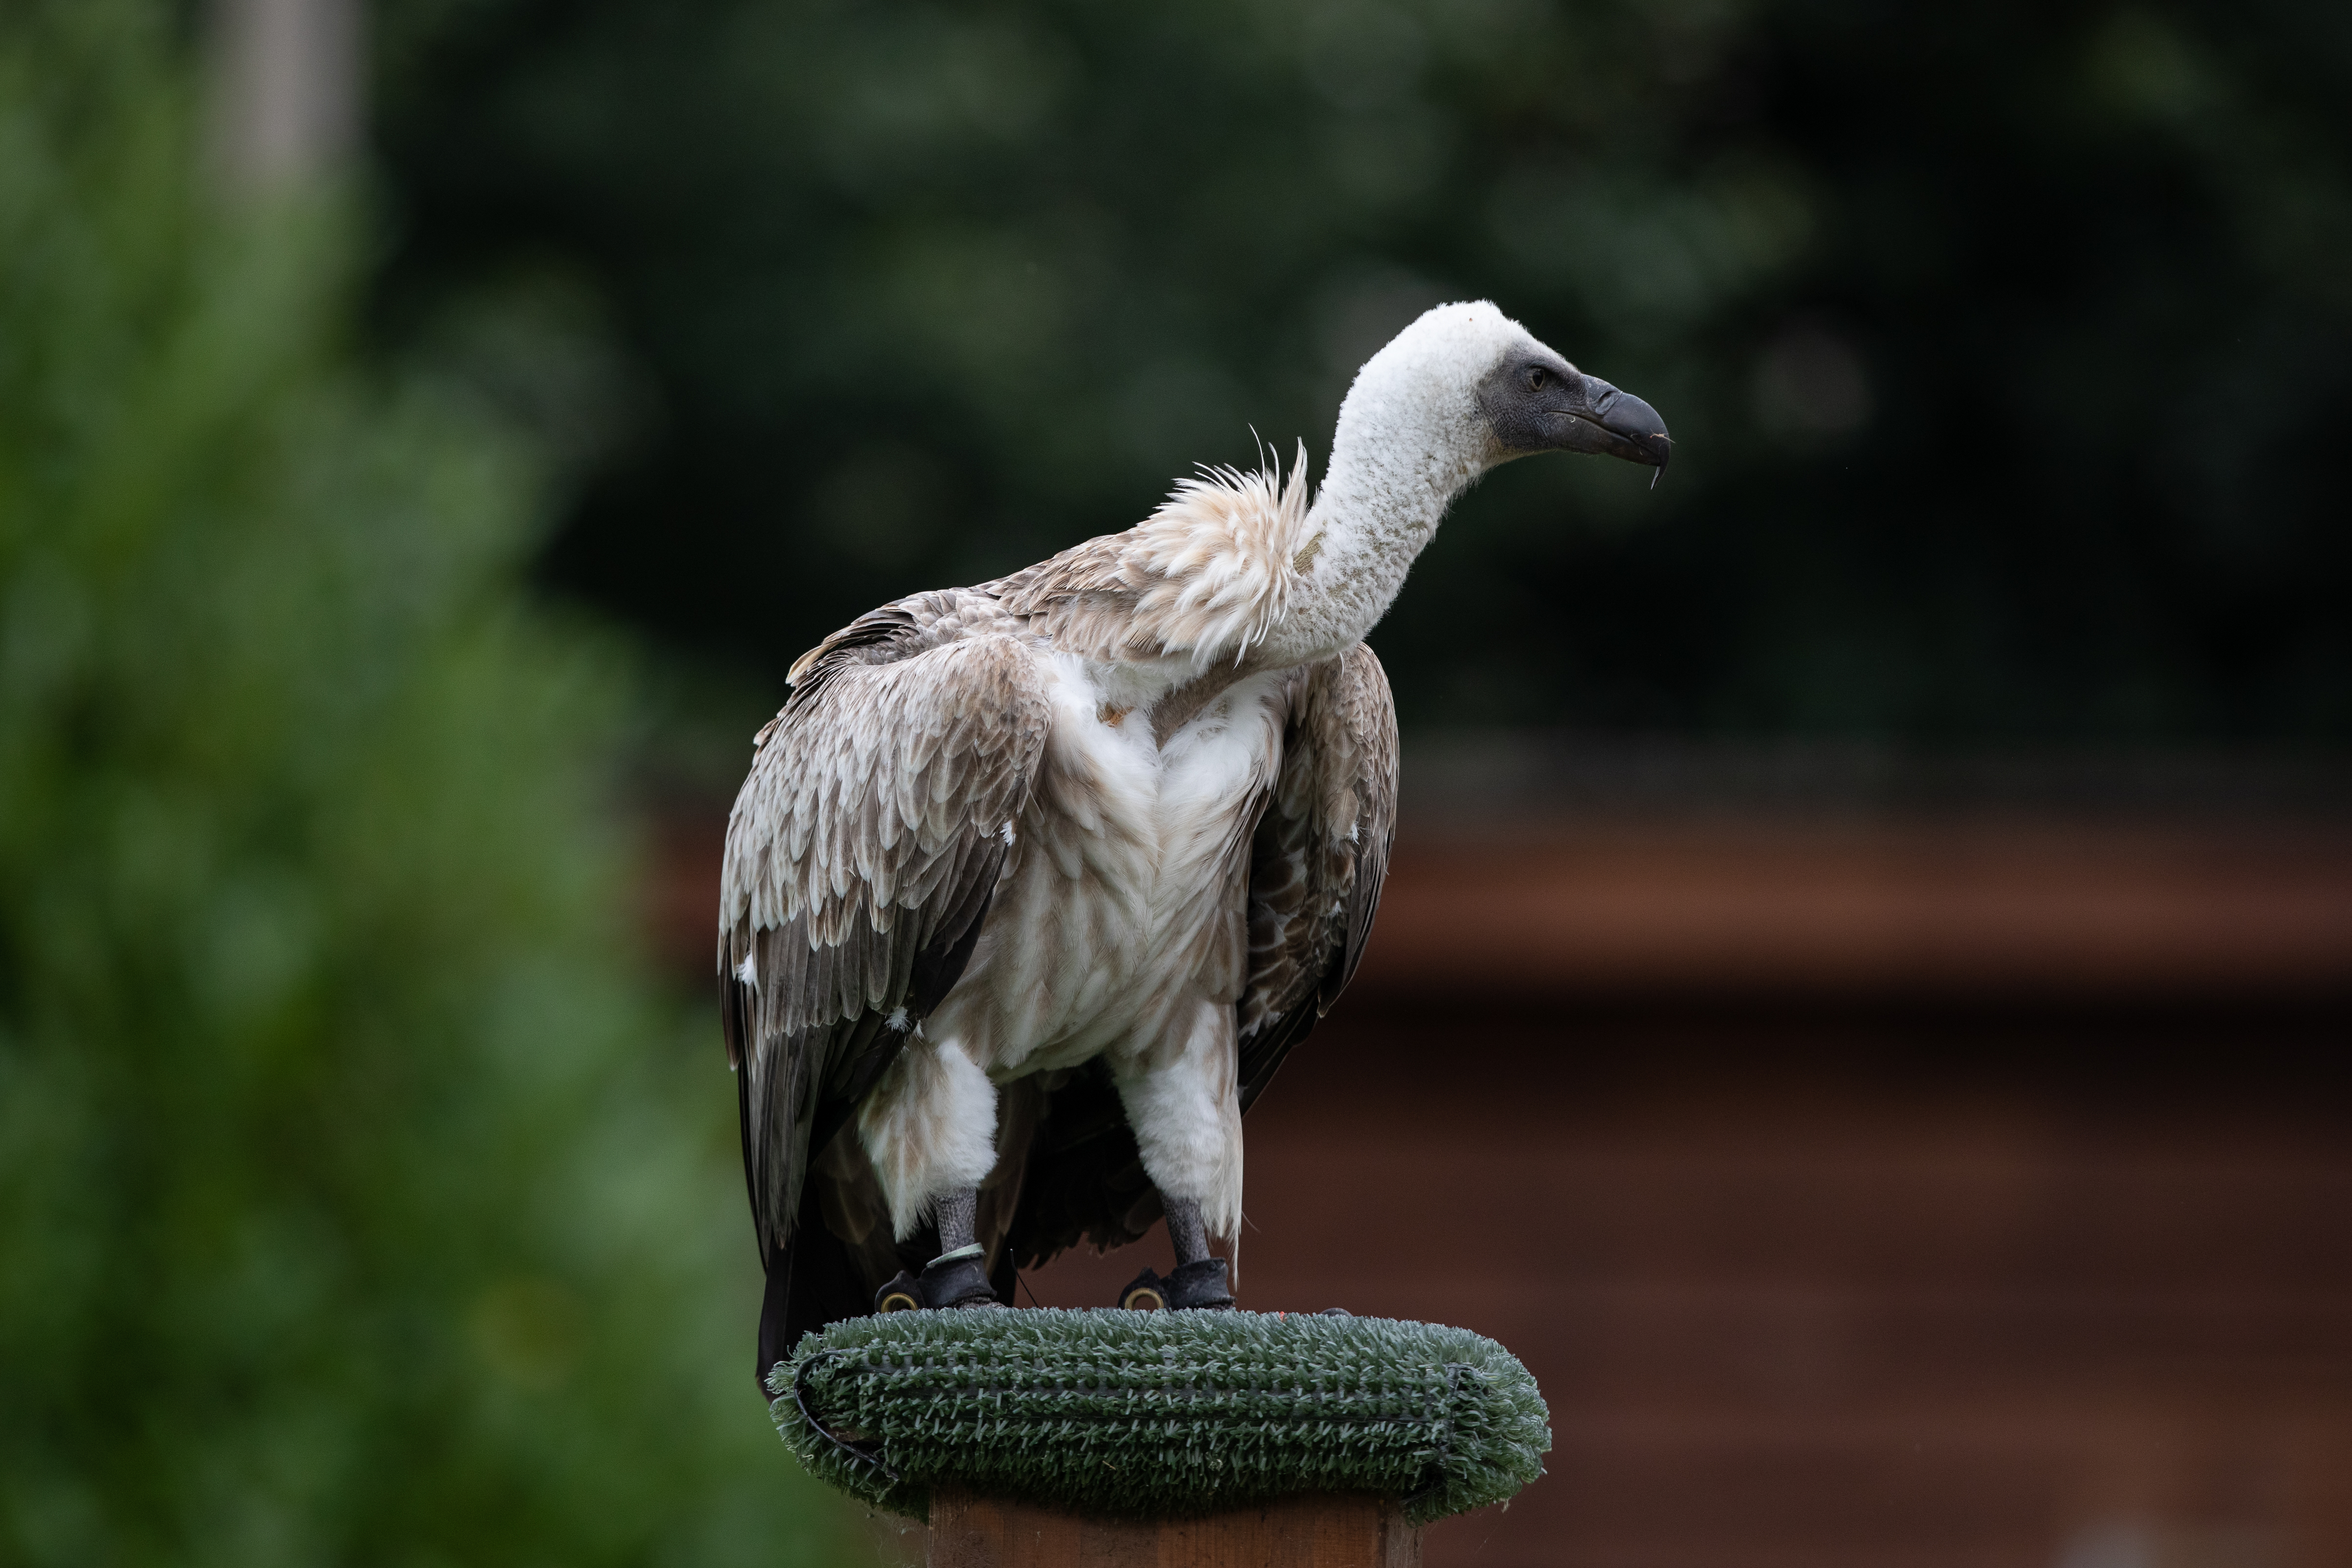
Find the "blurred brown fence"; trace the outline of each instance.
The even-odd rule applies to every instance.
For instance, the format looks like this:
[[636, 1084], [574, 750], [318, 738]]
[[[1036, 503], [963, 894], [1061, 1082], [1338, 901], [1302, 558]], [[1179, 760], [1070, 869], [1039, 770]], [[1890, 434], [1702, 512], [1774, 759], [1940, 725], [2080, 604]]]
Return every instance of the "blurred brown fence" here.
[[[2232, 765], [1886, 770], [1652, 758], [1600, 778], [1537, 755], [1465, 752], [1408, 764], [1408, 811], [1373, 944], [1356, 986], [1252, 1114], [1241, 1296], [1253, 1308], [1349, 1308], [1463, 1323], [1509, 1343], [1539, 1376], [1554, 1412], [1551, 1472], [1511, 1508], [1438, 1527], [1432, 1563], [1612, 1563], [1633, 1568], [2047, 1565], [2051, 1568], [2285, 1568], [2352, 1562], [2352, 1098], [2340, 1068], [2352, 1019], [2352, 826], [2326, 776]], [[680, 962], [707, 963], [717, 825], [681, 816], [668, 833], [661, 908]], [[1029, 1284], [1049, 1304], [1103, 1303], [1150, 1255], [1065, 1259]]]

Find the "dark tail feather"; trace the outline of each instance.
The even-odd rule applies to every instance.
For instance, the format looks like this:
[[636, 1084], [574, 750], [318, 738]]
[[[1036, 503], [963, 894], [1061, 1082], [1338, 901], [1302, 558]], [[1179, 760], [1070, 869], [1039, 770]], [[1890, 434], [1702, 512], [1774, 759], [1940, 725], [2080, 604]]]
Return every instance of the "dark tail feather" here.
[[758, 1330], [756, 1376], [766, 1394], [768, 1374], [780, 1362], [788, 1361], [803, 1336], [842, 1320], [872, 1311], [872, 1293], [844, 1244], [823, 1224], [813, 1184], [803, 1200], [793, 1239], [767, 1254], [765, 1288]]
[[787, 1322], [793, 1249], [788, 1246], [781, 1255], [772, 1256], [767, 1262], [763, 1298], [758, 1324], [755, 1373], [764, 1395], [774, 1396], [767, 1383], [769, 1373], [782, 1361], [788, 1359]]

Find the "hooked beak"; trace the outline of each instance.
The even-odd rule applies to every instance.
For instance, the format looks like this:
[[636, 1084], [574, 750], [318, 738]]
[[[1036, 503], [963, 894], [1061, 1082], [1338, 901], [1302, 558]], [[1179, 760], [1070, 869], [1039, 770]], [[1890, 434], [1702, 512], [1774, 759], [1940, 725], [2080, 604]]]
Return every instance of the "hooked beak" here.
[[1606, 455], [1663, 469], [1667, 466], [1673, 444], [1662, 416], [1645, 401], [1591, 376], [1580, 376], [1580, 385], [1571, 389], [1564, 412], [1571, 416], [1559, 441], [1560, 449]]

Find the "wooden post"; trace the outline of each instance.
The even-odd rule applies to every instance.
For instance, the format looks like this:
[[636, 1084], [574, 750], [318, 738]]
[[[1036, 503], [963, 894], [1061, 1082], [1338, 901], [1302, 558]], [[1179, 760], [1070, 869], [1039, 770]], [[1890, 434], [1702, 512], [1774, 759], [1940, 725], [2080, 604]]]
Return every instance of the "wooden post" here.
[[1366, 1495], [1308, 1494], [1279, 1500], [1264, 1506], [1187, 1520], [1149, 1523], [1096, 1520], [940, 1488], [931, 1499], [929, 1568], [1420, 1568], [1422, 1530], [1407, 1524], [1395, 1503]]

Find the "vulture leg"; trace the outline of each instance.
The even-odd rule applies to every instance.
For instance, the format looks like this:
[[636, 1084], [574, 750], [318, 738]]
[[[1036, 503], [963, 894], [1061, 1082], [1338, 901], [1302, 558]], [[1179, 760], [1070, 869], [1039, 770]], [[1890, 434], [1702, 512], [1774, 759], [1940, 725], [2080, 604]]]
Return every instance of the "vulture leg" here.
[[951, 1191], [937, 1199], [934, 1207], [940, 1249], [943, 1255], [956, 1252], [975, 1244], [978, 1201], [977, 1187]]
[[1232, 1001], [1197, 995], [1188, 1012], [1175, 1013], [1156, 1037], [1138, 1035], [1111, 1055], [1113, 1077], [1145, 1171], [1158, 1190], [1177, 1265], [1166, 1279], [1141, 1278], [1121, 1293], [1121, 1303], [1129, 1307], [1231, 1308], [1226, 1261], [1209, 1255], [1208, 1228], [1226, 1229], [1239, 1221], [1242, 1161], [1240, 1110], [1237, 1096], [1236, 1012]]
[[1169, 1198], [1163, 1194], [1163, 1203], [1170, 1238], [1179, 1268], [1208, 1258], [1209, 1253], [1202, 1205], [1196, 1200]]
[[971, 1187], [953, 1190], [938, 1199], [935, 1207], [941, 1253], [926, 1266], [917, 1284], [924, 1306], [934, 1308], [990, 1307], [1002, 1305], [988, 1277], [984, 1249], [975, 1238], [979, 1189]]

